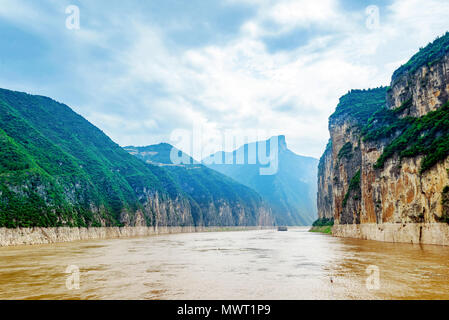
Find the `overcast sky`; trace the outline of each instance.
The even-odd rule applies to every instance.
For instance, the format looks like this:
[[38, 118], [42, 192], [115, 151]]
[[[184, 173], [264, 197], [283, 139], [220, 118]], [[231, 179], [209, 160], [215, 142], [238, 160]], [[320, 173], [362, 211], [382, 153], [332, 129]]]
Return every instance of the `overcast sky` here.
[[[243, 129], [270, 130], [268, 134], [285, 134], [290, 149], [299, 154], [320, 157], [328, 139], [328, 117], [336, 107], [339, 97], [352, 88], [366, 88], [389, 84], [392, 72], [423, 46], [449, 29], [449, 0], [386, 0], [382, 1], [338, 0], [222, 0], [77, 1], [53, 0], [0, 0], [0, 87], [48, 96], [67, 104], [102, 130], [120, 145], [147, 145], [170, 140], [171, 133], [177, 129], [191, 130], [194, 124], [204, 126], [204, 135], [214, 132], [239, 132]], [[66, 7], [74, 4], [80, 8], [80, 30], [71, 30], [66, 27]], [[365, 9], [374, 4], [379, 8], [379, 23]]]

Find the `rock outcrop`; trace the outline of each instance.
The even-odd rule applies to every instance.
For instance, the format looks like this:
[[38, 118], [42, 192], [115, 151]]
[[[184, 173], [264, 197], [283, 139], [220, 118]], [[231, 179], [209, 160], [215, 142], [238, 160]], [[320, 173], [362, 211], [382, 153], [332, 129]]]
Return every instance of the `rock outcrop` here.
[[[449, 245], [448, 207], [449, 179], [449, 144], [447, 126], [449, 91], [449, 53], [438, 52], [438, 58], [423, 64], [423, 55], [434, 50], [433, 46], [449, 39], [447, 34], [412, 57], [410, 62], [395, 73], [390, 87], [367, 90], [354, 90], [342, 97], [336, 111], [329, 119], [330, 141], [320, 161], [318, 179], [318, 212], [320, 218], [334, 218], [333, 235], [338, 236], [396, 242], [405, 242]], [[447, 44], [442, 50], [449, 50]]]

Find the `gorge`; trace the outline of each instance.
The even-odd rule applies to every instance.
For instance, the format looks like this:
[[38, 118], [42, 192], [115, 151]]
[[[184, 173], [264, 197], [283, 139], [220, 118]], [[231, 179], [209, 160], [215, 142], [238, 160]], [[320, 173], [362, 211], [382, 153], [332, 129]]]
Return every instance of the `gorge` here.
[[366, 90], [352, 90], [342, 97], [334, 113], [329, 119], [330, 140], [320, 160], [318, 176], [318, 196], [317, 200], [319, 219], [334, 219], [333, 236], [349, 237], [384, 241], [449, 245], [449, 186], [449, 32], [421, 50], [404, 65], [394, 72], [390, 86]]
[[187, 172], [181, 171], [178, 178], [163, 167], [146, 163], [127, 152], [114, 142], [99, 129], [65, 105], [46, 97], [0, 89], [0, 228], [54, 228], [147, 227], [155, 229], [163, 227], [253, 226], [273, 225], [270, 209], [256, 192], [225, 177], [218, 173], [206, 175], [209, 179], [203, 181], [208, 186], [195, 185], [199, 197], [193, 198], [180, 184], [180, 179], [188, 179]]

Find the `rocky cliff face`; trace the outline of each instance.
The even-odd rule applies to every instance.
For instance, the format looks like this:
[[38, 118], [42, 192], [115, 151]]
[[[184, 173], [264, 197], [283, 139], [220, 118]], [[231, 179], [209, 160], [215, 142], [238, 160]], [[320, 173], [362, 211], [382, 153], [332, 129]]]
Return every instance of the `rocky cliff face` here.
[[362, 170], [364, 157], [362, 135], [362, 129], [366, 121], [367, 115], [354, 113], [351, 107], [359, 108], [361, 104], [366, 104], [367, 114], [383, 106], [385, 102], [386, 88], [380, 88], [371, 90], [355, 90], [342, 97], [339, 105], [335, 114], [330, 117], [329, 128], [331, 138], [321, 159], [320, 160], [318, 178], [318, 212], [320, 218], [334, 219], [336, 224], [360, 224], [362, 208], [362, 191], [360, 187], [360, 179], [363, 174]]
[[177, 197], [173, 199], [164, 195], [161, 195], [157, 192], [150, 192], [146, 191], [145, 194], [141, 195], [141, 200], [143, 203], [143, 209], [139, 209], [135, 211], [123, 211], [121, 215], [121, 222], [126, 226], [134, 226], [138, 227], [151, 226], [191, 226], [195, 225], [193, 218], [189, 201], [186, 199], [181, 197]]
[[412, 99], [411, 107], [406, 114], [416, 117], [419, 117], [439, 108], [449, 100], [449, 56], [445, 55], [438, 62], [431, 65], [427, 64], [422, 66], [412, 74], [408, 73], [404, 73], [392, 78], [391, 88], [388, 92], [387, 99], [387, 105], [391, 108], [395, 108], [399, 107], [405, 102]]
[[332, 146], [332, 140], [330, 140], [327, 146], [325, 151], [320, 160], [318, 170], [318, 182], [317, 205], [319, 218], [332, 219], [334, 210], [333, 191], [333, 182], [332, 153], [333, 155]]
[[134, 220], [124, 225], [139, 226], [215, 226], [272, 226], [274, 223], [270, 208], [261, 203], [249, 208], [245, 202], [230, 203], [228, 199], [220, 199], [199, 204], [192, 200], [188, 201], [187, 198], [178, 198], [174, 199], [166, 198], [162, 198], [157, 194], [152, 194], [147, 196], [144, 212], [138, 211]]
[[[445, 53], [435, 61], [396, 72], [390, 87], [370, 90], [355, 90], [342, 97], [336, 111], [331, 117], [329, 123], [330, 141], [320, 161], [318, 180], [318, 212], [320, 218], [335, 218], [334, 235], [388, 241], [415, 242], [439, 244], [449, 244], [437, 235], [447, 236], [447, 229], [449, 181], [449, 143], [446, 124], [441, 124], [447, 117], [446, 104], [449, 99], [449, 54]], [[411, 223], [417, 227], [408, 227]]]

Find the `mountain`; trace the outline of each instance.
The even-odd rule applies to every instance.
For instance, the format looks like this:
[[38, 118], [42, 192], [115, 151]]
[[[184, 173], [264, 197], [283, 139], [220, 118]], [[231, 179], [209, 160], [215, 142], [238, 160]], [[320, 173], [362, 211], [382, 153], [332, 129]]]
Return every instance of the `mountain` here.
[[394, 72], [390, 86], [364, 90], [352, 90], [341, 98], [335, 112], [329, 119], [330, 141], [320, 161], [318, 181], [318, 213], [321, 220], [334, 219], [333, 233], [338, 236], [397, 242], [440, 244], [449, 244], [449, 158], [449, 36], [448, 32], [415, 54], [407, 63]]
[[[243, 197], [228, 197], [225, 188], [218, 204], [210, 202], [209, 207], [199, 205], [180, 185], [180, 180], [164, 167], [148, 164], [131, 155], [111, 140], [100, 130], [65, 105], [46, 97], [0, 89], [0, 227], [103, 226], [157, 226], [212, 225], [254, 225], [270, 223], [270, 214], [259, 195], [242, 191]], [[197, 197], [210, 195], [199, 190]]]
[[[251, 212], [256, 205], [260, 205], [261, 199], [259, 194], [247, 187], [231, 179], [220, 173], [206, 167], [194, 160], [189, 156], [181, 151], [166, 143], [142, 147], [136, 147], [132, 146], [124, 147], [125, 150], [148, 164], [162, 167], [169, 172], [171, 177], [185, 194], [186, 194], [203, 210], [208, 210], [211, 208], [217, 208], [217, 215], [224, 217], [229, 216], [228, 224], [233, 226], [233, 221], [232, 216], [236, 218], [240, 216], [239, 211], [243, 210]], [[174, 149], [178, 155], [187, 159], [189, 164], [173, 165], [169, 155]], [[271, 218], [265, 217], [267, 219], [266, 223], [271, 223]]]
[[[202, 160], [210, 167], [257, 191], [269, 203], [276, 221], [277, 225], [311, 225], [317, 216], [316, 201], [316, 195], [317, 189], [316, 184], [318, 160], [310, 157], [299, 156], [288, 149], [285, 140], [285, 136], [277, 136], [265, 141], [246, 144], [233, 152], [219, 152]], [[253, 150], [255, 155], [259, 154], [259, 146], [265, 145], [266, 154], [270, 154], [271, 142], [274, 138], [278, 140], [278, 149], [276, 154], [278, 162], [277, 171], [269, 172], [275, 174], [264, 174], [263, 169], [267, 170], [267, 165], [262, 163], [257, 155], [255, 161], [251, 161], [251, 157], [248, 157], [249, 150]], [[244, 161], [239, 165], [238, 155], [244, 155]], [[232, 164], [225, 164], [227, 158], [232, 159]]]

